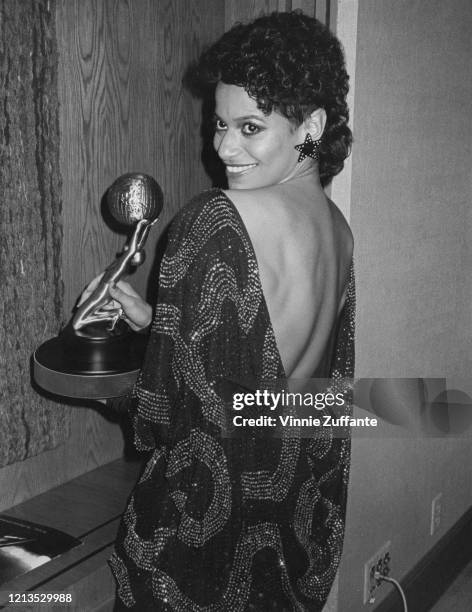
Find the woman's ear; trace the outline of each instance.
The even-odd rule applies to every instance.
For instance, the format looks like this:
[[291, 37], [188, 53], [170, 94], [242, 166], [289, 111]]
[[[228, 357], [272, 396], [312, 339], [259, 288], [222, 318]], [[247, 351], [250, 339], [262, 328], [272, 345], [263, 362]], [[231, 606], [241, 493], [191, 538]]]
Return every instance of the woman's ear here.
[[304, 124], [306, 130], [311, 136], [313, 140], [318, 140], [321, 138], [325, 128], [326, 122], [326, 112], [324, 108], [318, 108], [311, 113], [310, 116], [305, 119]]

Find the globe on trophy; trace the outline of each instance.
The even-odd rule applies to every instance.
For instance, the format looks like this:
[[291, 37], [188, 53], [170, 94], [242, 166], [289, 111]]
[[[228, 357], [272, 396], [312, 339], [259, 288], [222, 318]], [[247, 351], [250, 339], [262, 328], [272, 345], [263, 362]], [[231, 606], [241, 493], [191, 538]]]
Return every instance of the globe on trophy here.
[[45, 342], [33, 354], [33, 376], [38, 385], [49, 392], [66, 397], [90, 399], [104, 399], [125, 395], [134, 383], [142, 363], [146, 342], [145, 335], [132, 331], [122, 318], [123, 309], [113, 307], [113, 301], [109, 293], [109, 286], [116, 283], [144, 262], [145, 255], [144, 246], [150, 230], [157, 220], [163, 205], [163, 195], [158, 183], [150, 176], [140, 173], [131, 173], [120, 176], [107, 191], [106, 204], [113, 218], [121, 224], [135, 228], [121, 254], [106, 269], [101, 279], [88, 297], [77, 308], [71, 320], [58, 336]]

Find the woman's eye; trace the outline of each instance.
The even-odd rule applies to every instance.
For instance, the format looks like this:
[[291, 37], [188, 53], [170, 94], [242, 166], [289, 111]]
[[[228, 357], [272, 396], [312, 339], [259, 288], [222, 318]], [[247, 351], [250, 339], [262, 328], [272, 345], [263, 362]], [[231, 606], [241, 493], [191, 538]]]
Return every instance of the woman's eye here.
[[226, 125], [222, 120], [218, 119], [216, 119], [214, 123], [215, 127], [215, 130], [218, 131], [226, 130]]
[[242, 130], [243, 134], [248, 135], [252, 135], [257, 134], [260, 130], [259, 126], [253, 123], [247, 123], [243, 125]]

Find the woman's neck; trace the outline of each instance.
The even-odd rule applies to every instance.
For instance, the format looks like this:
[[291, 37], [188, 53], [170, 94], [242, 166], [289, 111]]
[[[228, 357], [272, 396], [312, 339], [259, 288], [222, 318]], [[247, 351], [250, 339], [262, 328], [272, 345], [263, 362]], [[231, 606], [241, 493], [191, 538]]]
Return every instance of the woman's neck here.
[[318, 169], [318, 164], [313, 162], [312, 160], [307, 160], [297, 164], [287, 176], [279, 183], [281, 184], [286, 183], [290, 181], [301, 180], [307, 180], [313, 184], [318, 184], [321, 186]]

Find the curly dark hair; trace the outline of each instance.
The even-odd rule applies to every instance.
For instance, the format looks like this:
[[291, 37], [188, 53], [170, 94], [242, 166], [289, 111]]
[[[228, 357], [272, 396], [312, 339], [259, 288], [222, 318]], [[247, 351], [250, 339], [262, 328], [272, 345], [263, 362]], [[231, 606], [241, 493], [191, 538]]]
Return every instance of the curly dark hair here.
[[328, 116], [319, 151], [319, 171], [322, 184], [326, 185], [342, 170], [345, 158], [349, 155], [352, 139], [352, 134], [347, 124], [349, 115], [346, 99], [349, 78], [346, 71], [343, 52], [340, 42], [321, 22], [298, 11], [282, 13], [273, 13], [259, 18], [248, 24], [237, 24], [202, 54], [196, 68], [200, 86], [214, 88], [219, 81], [243, 87], [250, 97], [256, 100], [259, 109], [268, 114], [274, 109], [299, 126], [316, 108], [324, 108]]

